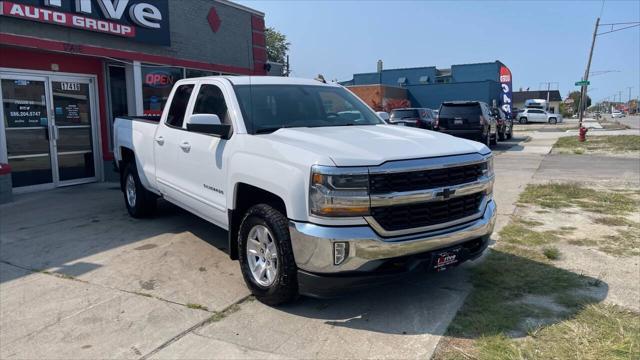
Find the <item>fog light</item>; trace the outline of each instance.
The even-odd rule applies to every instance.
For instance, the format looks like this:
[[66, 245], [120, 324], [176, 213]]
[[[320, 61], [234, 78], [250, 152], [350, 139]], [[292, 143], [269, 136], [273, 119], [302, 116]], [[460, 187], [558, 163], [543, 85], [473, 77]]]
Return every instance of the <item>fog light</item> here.
[[349, 250], [349, 246], [348, 242], [335, 242], [334, 244], [333, 242], [334, 256], [334, 265], [339, 265], [344, 262], [348, 255]]

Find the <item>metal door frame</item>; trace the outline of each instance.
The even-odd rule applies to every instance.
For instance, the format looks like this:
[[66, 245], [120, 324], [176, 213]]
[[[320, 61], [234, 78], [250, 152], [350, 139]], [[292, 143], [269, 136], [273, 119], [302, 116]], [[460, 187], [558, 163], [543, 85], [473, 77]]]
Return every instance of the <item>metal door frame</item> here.
[[[99, 103], [97, 87], [97, 76], [89, 74], [68, 73], [8, 68], [0, 68], [0, 79], [8, 79], [40, 81], [45, 82], [45, 93], [48, 122], [49, 143], [53, 181], [49, 183], [11, 189], [14, 194], [44, 190], [53, 188], [99, 181], [102, 177], [102, 146], [99, 131]], [[54, 141], [54, 133], [55, 117], [53, 111], [53, 100], [52, 81], [74, 81], [89, 84], [92, 147], [94, 162], [94, 177], [63, 181], [59, 181], [58, 155], [56, 145], [57, 137]], [[2, 94], [0, 90], [0, 161], [8, 162], [8, 158], [6, 142], [6, 133], [4, 123], [4, 105], [2, 101]]]

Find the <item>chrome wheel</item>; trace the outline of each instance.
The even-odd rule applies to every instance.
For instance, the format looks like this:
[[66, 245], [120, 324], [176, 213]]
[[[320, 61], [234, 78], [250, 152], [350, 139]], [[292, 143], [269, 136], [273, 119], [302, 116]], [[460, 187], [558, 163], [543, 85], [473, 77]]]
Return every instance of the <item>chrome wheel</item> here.
[[273, 235], [267, 227], [263, 225], [255, 225], [249, 232], [246, 247], [246, 254], [250, 271], [254, 280], [261, 286], [268, 287], [274, 283], [278, 273], [278, 259], [277, 250]]
[[134, 208], [136, 204], [136, 197], [137, 199], [136, 191], [136, 187], [135, 180], [132, 174], [128, 174], [126, 181], [126, 186], [125, 188], [127, 201], [128, 205], [132, 208]]

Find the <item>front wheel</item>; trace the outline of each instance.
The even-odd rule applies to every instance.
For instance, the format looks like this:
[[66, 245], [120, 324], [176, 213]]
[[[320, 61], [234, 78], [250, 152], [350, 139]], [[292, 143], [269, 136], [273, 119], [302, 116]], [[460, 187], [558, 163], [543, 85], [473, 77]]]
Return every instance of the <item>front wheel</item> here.
[[128, 163], [125, 167], [122, 179], [123, 182], [124, 198], [128, 213], [135, 218], [141, 218], [150, 215], [155, 209], [157, 201], [155, 195], [144, 188], [140, 180], [136, 167], [134, 163]]
[[506, 140], [507, 134], [507, 125], [505, 124], [501, 131], [498, 132], [498, 136], [500, 141], [502, 141]]
[[242, 273], [246, 284], [256, 298], [267, 305], [277, 305], [289, 302], [295, 299], [298, 294], [297, 271], [290, 239], [287, 218], [280, 212], [267, 204], [258, 204], [249, 209], [241, 223], [239, 234], [239, 259]]
[[557, 118], [553, 117], [549, 119], [549, 123], [551, 124], [555, 124], [554, 125], [557, 123]]
[[527, 124], [528, 121], [527, 118], [523, 117], [519, 119], [519, 123], [522, 124]]

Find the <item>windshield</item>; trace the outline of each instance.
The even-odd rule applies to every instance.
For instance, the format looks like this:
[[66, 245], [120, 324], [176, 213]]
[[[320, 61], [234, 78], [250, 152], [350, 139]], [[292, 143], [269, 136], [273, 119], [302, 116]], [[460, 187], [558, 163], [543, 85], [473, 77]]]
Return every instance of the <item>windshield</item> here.
[[419, 114], [417, 109], [408, 109], [404, 110], [393, 110], [390, 117], [397, 120], [404, 119], [419, 118]]
[[479, 104], [443, 104], [440, 110], [439, 114], [440, 118], [471, 117], [476, 117], [482, 114]]
[[318, 127], [383, 124], [382, 120], [367, 106], [345, 89], [337, 87], [306, 85], [238, 85], [235, 89], [248, 133], [255, 134], [272, 132], [280, 128], [299, 127]]

